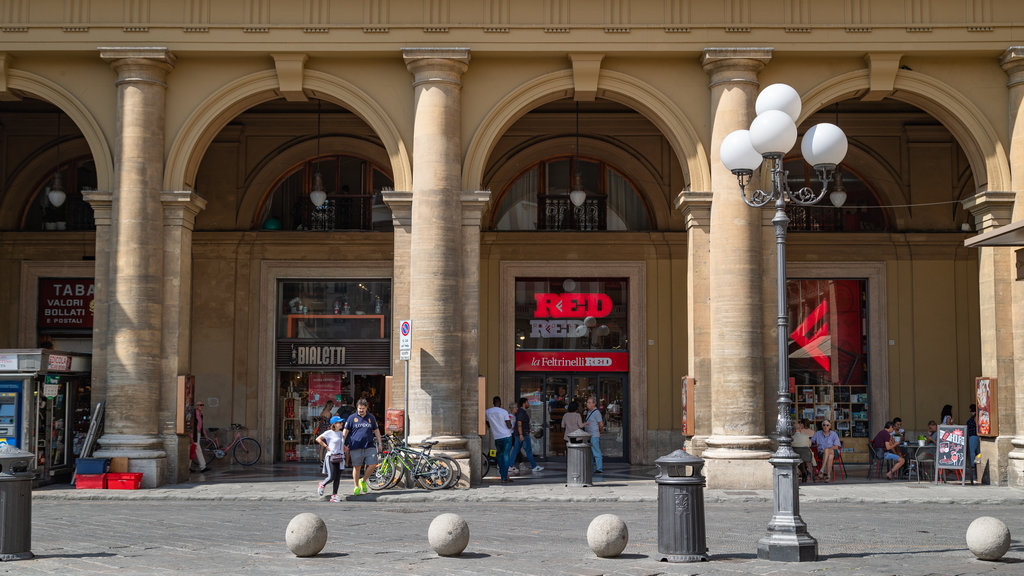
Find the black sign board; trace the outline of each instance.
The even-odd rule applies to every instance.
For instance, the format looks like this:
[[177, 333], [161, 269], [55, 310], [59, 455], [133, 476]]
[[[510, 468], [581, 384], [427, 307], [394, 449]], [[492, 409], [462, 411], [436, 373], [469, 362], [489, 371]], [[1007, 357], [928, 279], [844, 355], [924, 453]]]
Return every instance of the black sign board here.
[[967, 458], [967, 431], [966, 426], [948, 425], [950, 426], [939, 426], [937, 434], [937, 450], [935, 462], [936, 466], [936, 484], [938, 481], [940, 470], [947, 469], [960, 470], [962, 485], [966, 476]]

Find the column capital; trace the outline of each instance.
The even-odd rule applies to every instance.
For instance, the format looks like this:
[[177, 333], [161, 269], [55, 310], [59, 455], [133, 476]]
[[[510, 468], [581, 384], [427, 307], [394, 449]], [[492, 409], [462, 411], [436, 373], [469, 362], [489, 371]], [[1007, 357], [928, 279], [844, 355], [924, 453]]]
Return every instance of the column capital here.
[[995, 191], [987, 190], [966, 198], [961, 203], [964, 209], [971, 213], [975, 230], [980, 233], [1011, 222], [1014, 203], [1016, 193], [1009, 191]]
[[109, 64], [118, 74], [117, 84], [128, 82], [141, 82], [157, 84], [161, 86], [165, 86], [164, 80], [168, 72], [173, 69], [176, 60], [172, 53], [165, 47], [100, 47], [100, 57]]
[[161, 192], [161, 200], [164, 210], [164, 225], [180, 225], [190, 230], [194, 229], [195, 218], [207, 205], [206, 199], [191, 191], [185, 190], [183, 191], [167, 191]]
[[409, 191], [403, 191], [385, 190], [381, 192], [383, 201], [391, 210], [393, 223], [396, 228], [405, 228], [411, 226], [411, 212], [413, 193]]
[[683, 191], [675, 198], [675, 208], [681, 211], [684, 218], [686, 230], [697, 228], [710, 229], [711, 208], [714, 192], [690, 191]]
[[463, 226], [471, 226], [480, 227], [482, 213], [489, 201], [491, 194], [491, 190], [477, 191], [463, 192], [461, 197], [462, 209], [462, 222]]
[[1024, 46], [1011, 46], [1004, 51], [1000, 58], [1000, 65], [1009, 77], [1008, 85], [1011, 86], [1024, 82]]
[[461, 86], [461, 75], [467, 70], [470, 59], [470, 48], [444, 48], [446, 47], [432, 48], [403, 48], [402, 52], [407, 68], [415, 77], [414, 86], [423, 83], [449, 83]]
[[732, 47], [728, 48], [707, 48], [702, 52], [701, 63], [704, 70], [711, 78], [709, 86], [725, 83], [747, 82], [757, 85], [757, 75], [771, 59], [774, 48], [768, 47]]
[[81, 192], [84, 200], [93, 208], [94, 222], [97, 227], [111, 225], [112, 203], [113, 194], [109, 191], [83, 189]]

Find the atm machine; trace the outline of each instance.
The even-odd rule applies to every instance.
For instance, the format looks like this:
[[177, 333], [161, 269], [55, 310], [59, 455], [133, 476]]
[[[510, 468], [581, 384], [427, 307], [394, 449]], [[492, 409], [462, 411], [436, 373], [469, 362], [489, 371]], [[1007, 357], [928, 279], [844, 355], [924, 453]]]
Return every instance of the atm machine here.
[[34, 466], [39, 484], [50, 483], [70, 476], [74, 469], [74, 462], [89, 427], [91, 392], [91, 355], [42, 349], [24, 350], [0, 350], [0, 440], [24, 450], [35, 453]]

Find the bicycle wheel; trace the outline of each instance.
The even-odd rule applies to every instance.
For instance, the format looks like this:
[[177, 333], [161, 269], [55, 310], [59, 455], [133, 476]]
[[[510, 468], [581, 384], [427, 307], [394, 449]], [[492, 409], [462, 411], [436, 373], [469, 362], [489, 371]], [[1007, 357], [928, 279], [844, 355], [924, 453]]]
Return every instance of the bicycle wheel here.
[[456, 460], [446, 456], [437, 456], [441, 463], [447, 467], [450, 471], [448, 481], [444, 488], [452, 488], [458, 483], [461, 478], [461, 469]]
[[210, 437], [202, 437], [199, 442], [199, 446], [203, 451], [204, 457], [208, 463], [214, 459], [223, 456], [223, 452], [219, 450], [215, 442]]
[[423, 488], [430, 490], [436, 490], [444, 488], [448, 483], [452, 475], [451, 470], [437, 458], [432, 457], [423, 459], [422, 463], [417, 466], [416, 471], [416, 483]]
[[485, 451], [481, 456], [481, 479], [487, 476], [490, 469], [490, 465], [489, 456]]
[[396, 473], [396, 466], [391, 457], [385, 457], [369, 477], [368, 486], [374, 491], [387, 489], [391, 485]]
[[262, 451], [259, 442], [252, 438], [246, 437], [242, 437], [233, 449], [233, 456], [236, 462], [244, 466], [250, 466], [256, 463], [259, 459]]

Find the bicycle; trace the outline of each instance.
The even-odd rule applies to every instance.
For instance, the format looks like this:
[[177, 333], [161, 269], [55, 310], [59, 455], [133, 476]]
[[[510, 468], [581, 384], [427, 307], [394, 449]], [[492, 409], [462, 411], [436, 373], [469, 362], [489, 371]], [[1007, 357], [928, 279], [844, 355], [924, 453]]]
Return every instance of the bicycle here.
[[[232, 424], [231, 429], [235, 431], [235, 436], [231, 443], [221, 449], [215, 437], [205, 435], [201, 440], [200, 445], [204, 452], [209, 452], [212, 457], [218, 459], [223, 457], [227, 451], [231, 449], [233, 459], [239, 464], [245, 466], [251, 466], [259, 460], [262, 450], [260, 443], [256, 440], [247, 436], [242, 436], [241, 431], [245, 428], [238, 424]], [[209, 432], [216, 433], [220, 428], [208, 428]]]
[[374, 490], [386, 489], [397, 485], [404, 474], [404, 470], [409, 470], [418, 485], [429, 490], [435, 490], [445, 488], [457, 483], [461, 476], [461, 470], [454, 460], [445, 456], [435, 456], [430, 454], [431, 449], [437, 442], [426, 442], [421, 444], [426, 448], [422, 451], [409, 448], [403, 441], [388, 435], [385, 439], [385, 443], [380, 463], [371, 475], [369, 485]]
[[492, 464], [496, 466], [497, 464], [497, 457], [496, 459], [497, 451], [494, 449], [488, 451], [484, 451], [481, 456], [481, 478], [486, 477], [490, 470]]

